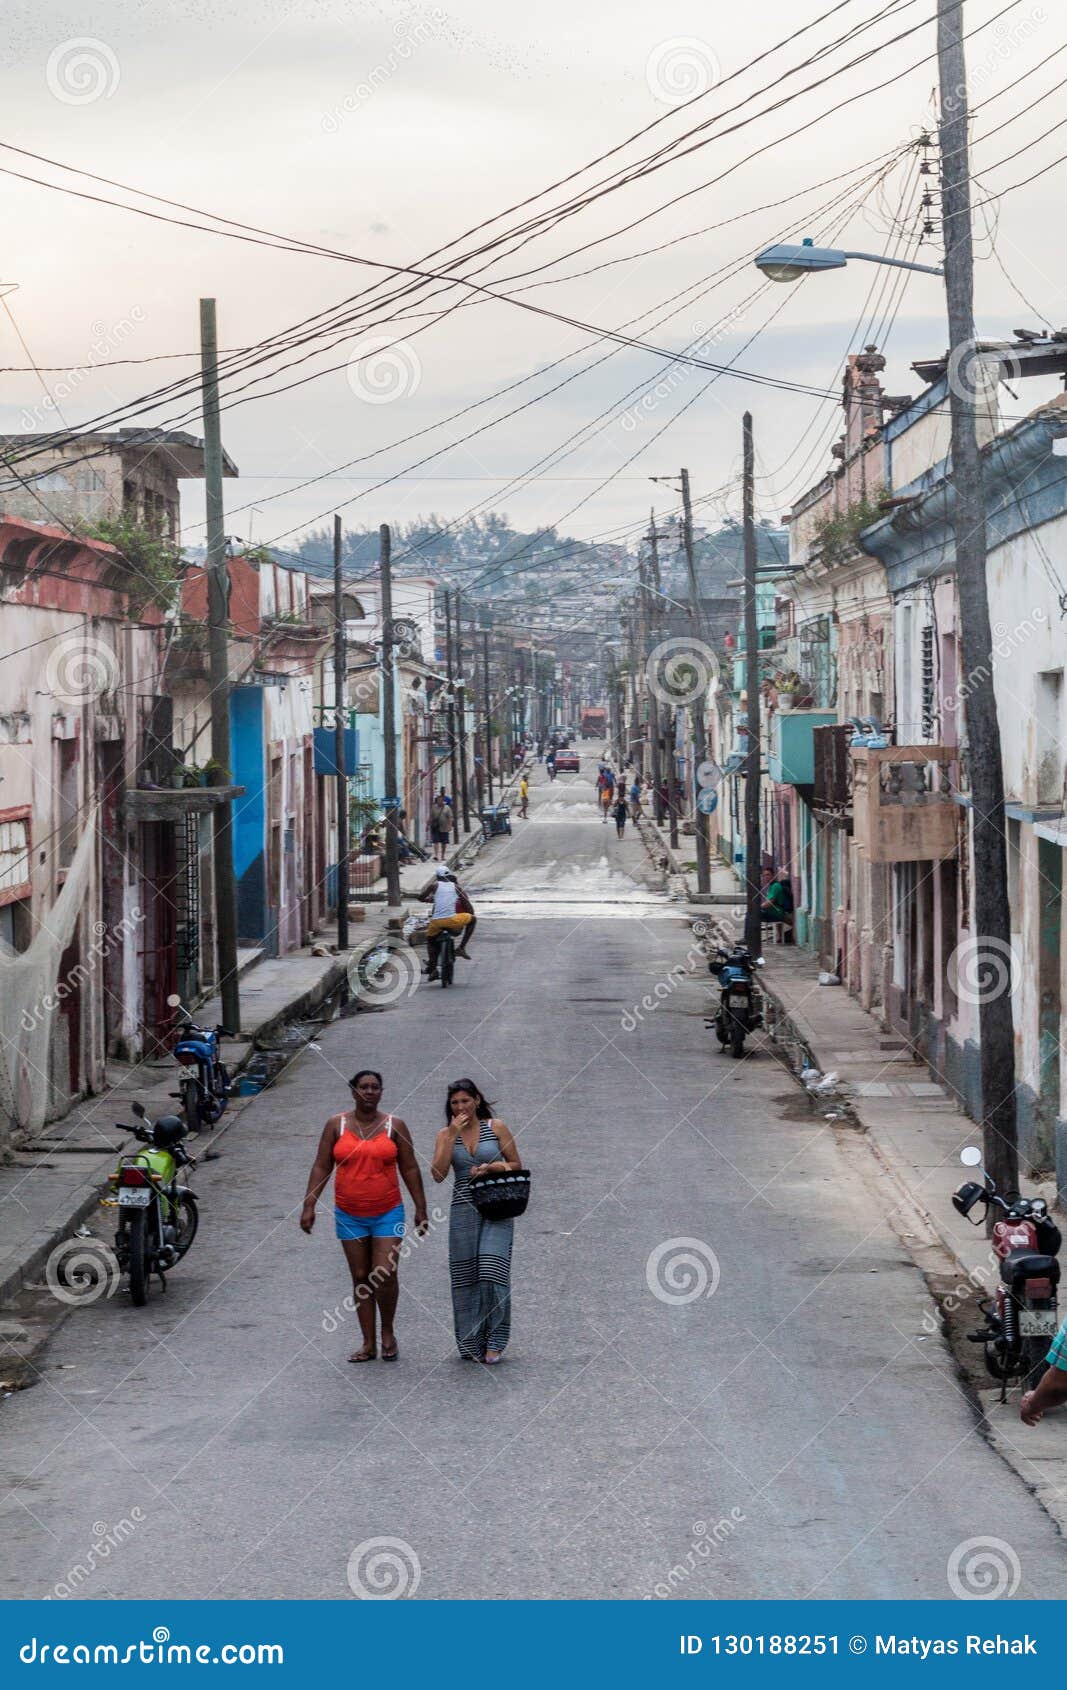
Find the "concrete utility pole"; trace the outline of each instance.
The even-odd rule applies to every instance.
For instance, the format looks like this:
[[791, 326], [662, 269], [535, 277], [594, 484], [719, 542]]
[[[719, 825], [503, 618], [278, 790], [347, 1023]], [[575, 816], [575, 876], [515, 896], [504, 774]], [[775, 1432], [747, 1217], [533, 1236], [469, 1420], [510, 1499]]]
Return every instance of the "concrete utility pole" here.
[[468, 760], [467, 745], [467, 690], [463, 674], [462, 613], [462, 599], [460, 591], [456, 588], [454, 602], [454, 637], [456, 672], [456, 686], [459, 702], [460, 798], [462, 806], [464, 836], [470, 833]]
[[[229, 586], [223, 500], [223, 455], [221, 439], [216, 300], [203, 298], [199, 301], [205, 472], [209, 652], [210, 657], [212, 785], [232, 785], [228, 632]], [[213, 814], [213, 854], [217, 956], [223, 1025], [236, 1035], [240, 1030], [240, 1005], [238, 981], [236, 891], [233, 855], [233, 800], [216, 805]]]
[[[696, 645], [704, 645], [703, 626], [695, 564], [691, 499], [688, 469], [683, 468], [681, 472], [683, 511], [683, 543], [686, 559], [690, 597], [690, 614]], [[710, 893], [710, 840], [709, 819], [696, 804], [697, 782], [693, 780], [694, 813], [698, 891], [702, 894]], [[701, 651], [695, 651], [694, 665], [700, 685], [691, 707], [693, 727], [693, 766], [698, 769], [706, 760], [705, 691], [702, 676]]]
[[444, 596], [446, 635], [446, 672], [449, 690], [449, 699], [447, 711], [447, 730], [449, 739], [454, 835], [454, 843], [459, 843], [459, 805], [460, 801], [459, 784], [458, 753], [455, 713], [455, 663], [450, 592], [446, 588]]
[[760, 822], [761, 776], [759, 646], [756, 590], [758, 553], [754, 509], [754, 447], [752, 417], [747, 411], [743, 417], [743, 493], [745, 666], [748, 745], [745, 779], [745, 855], [746, 911], [744, 927], [744, 943], [754, 957], [759, 955], [761, 947], [762, 855]]
[[489, 804], [494, 805], [494, 792], [492, 766], [492, 733], [489, 662], [489, 630], [481, 629], [482, 651], [482, 679], [484, 722], [483, 740]]
[[472, 606], [470, 631], [471, 639], [471, 658], [474, 702], [473, 715], [473, 749], [476, 801], [480, 820], [485, 801], [484, 782], [485, 767], [484, 744], [484, 698], [479, 705], [478, 668], [478, 629], [475, 619], [475, 613]]
[[[952, 478], [955, 494], [956, 565], [963, 669], [967, 679], [966, 715], [972, 800], [971, 822], [977, 975], [990, 968], [996, 977], [1012, 957], [1001, 744], [991, 660], [991, 633], [986, 573], [986, 528], [982, 464], [977, 435], [978, 360], [975, 349], [968, 112], [962, 0], [938, 0], [937, 34], [940, 92], [940, 141], [945, 279], [950, 342], [949, 379]], [[1011, 992], [978, 994], [984, 1166], [1002, 1192], [1018, 1190], [1014, 1046]]]
[[383, 730], [385, 765], [386, 853], [387, 902], [391, 909], [398, 910], [401, 900], [397, 831], [397, 811], [398, 807], [394, 668], [393, 655], [391, 552], [391, 531], [386, 523], [379, 529], [382, 627], [381, 655], [383, 699]]
[[[640, 558], [640, 573], [647, 603], [647, 618], [648, 638], [651, 643], [660, 625], [662, 601], [658, 598], [659, 582], [658, 544], [659, 536], [655, 523], [655, 508], [650, 511], [650, 525], [647, 536], [649, 551], [647, 572], [643, 554]], [[663, 780], [661, 730], [661, 705], [655, 691], [650, 689], [649, 700], [652, 778], [653, 786], [653, 813], [658, 822], [662, 822], [660, 793]]]
[[[679, 844], [678, 819], [676, 798], [675, 741], [675, 713], [669, 706], [657, 700], [657, 720], [661, 722], [664, 730], [664, 761], [663, 777], [667, 790], [667, 816], [669, 827], [669, 841], [672, 849], [677, 849]], [[661, 577], [659, 563], [658, 540], [668, 536], [659, 534], [655, 527], [655, 511], [651, 512], [650, 533], [656, 537], [651, 541], [650, 559], [651, 583], [656, 595], [657, 633], [663, 633], [663, 605]]]
[[349, 876], [349, 825], [348, 778], [345, 747], [346, 739], [346, 636], [342, 582], [342, 518], [335, 513], [333, 542], [334, 666], [335, 753], [337, 821], [337, 943], [339, 951], [347, 950], [349, 942], [348, 929]]

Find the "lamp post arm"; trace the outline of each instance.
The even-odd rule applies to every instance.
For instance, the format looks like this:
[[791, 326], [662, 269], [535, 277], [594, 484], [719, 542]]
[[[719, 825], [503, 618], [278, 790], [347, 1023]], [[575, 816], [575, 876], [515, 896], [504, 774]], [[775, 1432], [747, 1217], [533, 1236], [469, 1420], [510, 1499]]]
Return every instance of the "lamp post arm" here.
[[940, 277], [945, 273], [942, 266], [930, 266], [911, 261], [883, 255], [878, 255], [855, 251], [843, 251], [842, 255], [848, 259], [856, 259], [933, 275]]

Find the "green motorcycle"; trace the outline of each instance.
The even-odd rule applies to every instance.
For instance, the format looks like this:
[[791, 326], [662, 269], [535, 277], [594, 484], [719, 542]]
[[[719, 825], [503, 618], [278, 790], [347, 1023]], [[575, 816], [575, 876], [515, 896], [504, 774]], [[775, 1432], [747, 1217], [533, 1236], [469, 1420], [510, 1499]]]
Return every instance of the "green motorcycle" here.
[[151, 1123], [139, 1102], [132, 1106], [140, 1124], [128, 1130], [147, 1148], [122, 1157], [110, 1181], [114, 1195], [104, 1201], [120, 1210], [114, 1248], [119, 1267], [128, 1275], [131, 1300], [136, 1307], [146, 1304], [151, 1276], [155, 1273], [166, 1290], [165, 1274], [187, 1253], [196, 1234], [199, 1216], [196, 1196], [186, 1185], [177, 1183], [179, 1170], [196, 1166], [196, 1160], [183, 1147], [188, 1128], [180, 1116], [164, 1116]]

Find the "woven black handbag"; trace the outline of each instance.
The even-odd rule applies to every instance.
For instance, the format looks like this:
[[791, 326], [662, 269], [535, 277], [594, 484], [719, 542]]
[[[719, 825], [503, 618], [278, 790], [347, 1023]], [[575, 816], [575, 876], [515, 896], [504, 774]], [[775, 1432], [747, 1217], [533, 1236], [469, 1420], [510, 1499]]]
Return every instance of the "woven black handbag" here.
[[519, 1169], [504, 1173], [487, 1174], [469, 1182], [469, 1198], [474, 1207], [487, 1219], [502, 1220], [519, 1216], [525, 1212], [530, 1197], [531, 1176], [529, 1170]]

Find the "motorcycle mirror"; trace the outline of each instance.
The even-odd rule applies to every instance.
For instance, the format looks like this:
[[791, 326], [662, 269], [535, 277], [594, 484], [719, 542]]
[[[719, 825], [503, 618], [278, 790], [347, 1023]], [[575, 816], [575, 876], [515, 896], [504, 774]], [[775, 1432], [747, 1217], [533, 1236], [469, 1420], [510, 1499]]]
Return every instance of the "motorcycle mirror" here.
[[761, 967], [765, 966], [765, 959], [762, 955], [756, 958], [756, 966]]
[[982, 1159], [982, 1152], [975, 1146], [965, 1146], [960, 1153], [960, 1162], [966, 1166], [980, 1166]]
[[177, 994], [169, 994], [166, 1000], [168, 1006], [172, 1008], [181, 1007], [181, 997]]
[[132, 1112], [140, 1118], [144, 1118], [146, 1114], [144, 1106], [139, 1102], [134, 1102], [131, 1106]]

